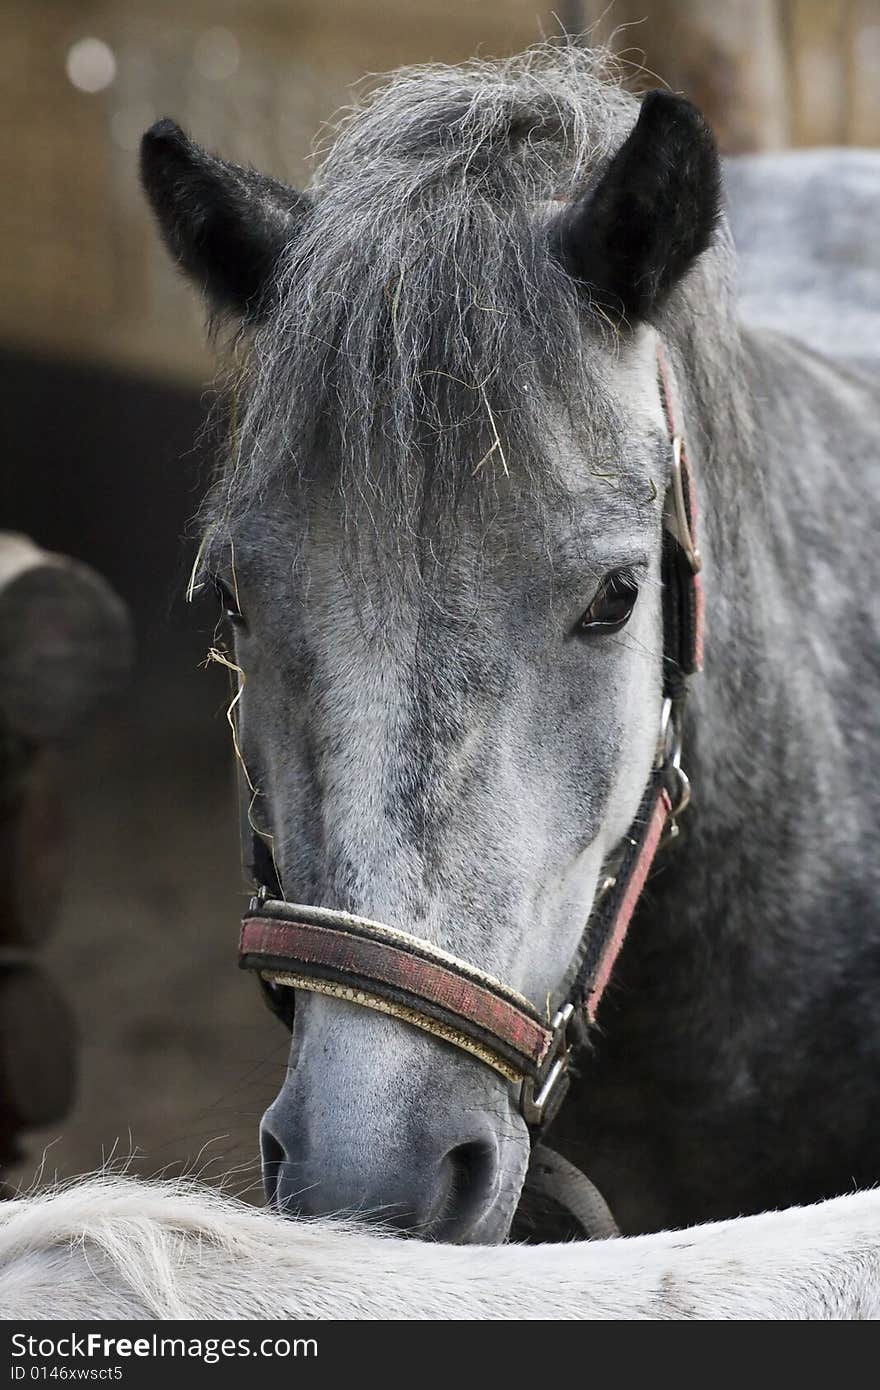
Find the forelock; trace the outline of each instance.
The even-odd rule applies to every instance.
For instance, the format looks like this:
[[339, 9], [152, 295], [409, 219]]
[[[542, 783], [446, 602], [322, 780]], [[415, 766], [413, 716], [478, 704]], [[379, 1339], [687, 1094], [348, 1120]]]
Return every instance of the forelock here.
[[552, 254], [544, 228], [554, 200], [570, 198], [618, 145], [635, 119], [637, 103], [608, 77], [606, 54], [548, 44], [508, 62], [404, 68], [345, 116], [312, 183], [313, 211], [281, 266], [274, 309], [252, 348], [238, 391], [234, 440], [211, 503], [214, 522], [226, 521], [274, 486], [307, 491], [318, 476], [331, 477], [345, 516], [358, 526], [381, 498], [383, 524], [412, 532], [428, 501], [435, 516], [454, 507], [463, 489], [493, 478], [514, 460], [539, 480], [546, 441], [562, 406], [575, 414], [603, 409], [591, 385], [583, 329], [584, 300]]

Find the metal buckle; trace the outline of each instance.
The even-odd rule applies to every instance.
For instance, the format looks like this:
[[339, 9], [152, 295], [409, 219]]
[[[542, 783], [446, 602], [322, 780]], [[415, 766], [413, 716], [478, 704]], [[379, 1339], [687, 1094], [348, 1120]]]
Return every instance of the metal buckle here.
[[663, 699], [661, 714], [661, 719], [654, 765], [655, 770], [661, 769], [668, 761], [672, 750], [673, 726], [673, 700], [668, 696]]
[[269, 888], [265, 885], [260, 885], [257, 889], [255, 894], [249, 899], [248, 909], [249, 913], [254, 914], [258, 913], [269, 898]]
[[677, 818], [686, 810], [691, 798], [691, 782], [681, 765], [683, 742], [682, 724], [683, 706], [681, 702], [675, 702], [669, 697], [664, 697], [655, 763], [655, 770], [665, 769], [674, 776], [677, 786], [677, 795], [671, 807], [664, 837], [667, 841], [676, 837], [679, 832]]
[[702, 567], [702, 558], [692, 534], [688, 517], [684, 491], [683, 465], [684, 441], [681, 435], [675, 435], [672, 441], [673, 456], [670, 483], [667, 490], [664, 514], [664, 521], [667, 528], [675, 538], [687, 557], [692, 573], [697, 574]]
[[[542, 1069], [542, 1077], [528, 1078], [522, 1082], [520, 1093], [520, 1110], [528, 1126], [539, 1126], [549, 1123], [555, 1115], [563, 1100], [568, 1088], [568, 1072], [571, 1050], [566, 1037], [566, 1027], [574, 1012], [574, 1004], [569, 1002], [554, 1015], [550, 1024], [554, 1039]], [[539, 1088], [535, 1094], [536, 1084]]]

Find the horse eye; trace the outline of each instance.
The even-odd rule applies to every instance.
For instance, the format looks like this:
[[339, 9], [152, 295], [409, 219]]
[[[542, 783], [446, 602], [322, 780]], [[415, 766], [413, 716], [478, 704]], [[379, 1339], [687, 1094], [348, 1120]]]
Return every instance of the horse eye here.
[[639, 592], [638, 585], [633, 575], [627, 569], [613, 572], [605, 577], [596, 595], [577, 623], [576, 632], [582, 634], [606, 635], [618, 632], [626, 625], [633, 610]]
[[224, 618], [234, 624], [243, 625], [245, 621], [237, 600], [235, 596], [222, 579], [215, 575], [212, 578], [212, 584]]

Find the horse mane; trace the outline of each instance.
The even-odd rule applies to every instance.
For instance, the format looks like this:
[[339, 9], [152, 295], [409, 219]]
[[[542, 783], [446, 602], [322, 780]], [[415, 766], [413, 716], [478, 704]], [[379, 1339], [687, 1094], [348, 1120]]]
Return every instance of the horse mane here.
[[[512, 459], [536, 474], [563, 407], [587, 412], [588, 378], [583, 328], [584, 298], [552, 253], [539, 212], [583, 189], [623, 139], [638, 113], [637, 102], [618, 85], [607, 53], [548, 43], [506, 61], [413, 67], [398, 71], [341, 118], [308, 190], [313, 210], [284, 256], [269, 317], [254, 339], [237, 390], [237, 428], [208, 512], [215, 525], [282, 485], [306, 490], [317, 474], [332, 469], [345, 517], [359, 517], [381, 495], [384, 520], [412, 533], [429, 492], [434, 515], [474, 476], [492, 478]], [[592, 398], [588, 413], [603, 408]]]
[[594, 1319], [867, 1318], [878, 1316], [878, 1247], [880, 1243], [880, 1193], [853, 1194], [813, 1206], [637, 1238], [540, 1246], [449, 1246], [396, 1237], [341, 1220], [286, 1220], [192, 1181], [139, 1181], [109, 1173], [0, 1203], [0, 1317], [10, 1320], [178, 1319], [201, 1318], [228, 1320], [519, 1318]]

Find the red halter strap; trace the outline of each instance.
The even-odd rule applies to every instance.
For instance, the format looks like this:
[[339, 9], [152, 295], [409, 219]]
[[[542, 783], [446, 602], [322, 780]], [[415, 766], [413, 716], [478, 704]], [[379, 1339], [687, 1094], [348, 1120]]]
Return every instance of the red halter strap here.
[[285, 989], [301, 990], [334, 996], [401, 1019], [475, 1056], [520, 1088], [520, 1109], [530, 1126], [544, 1127], [554, 1115], [565, 1094], [570, 1049], [565, 1028], [576, 1014], [592, 1023], [659, 845], [677, 834], [676, 819], [688, 804], [691, 789], [681, 766], [682, 722], [688, 677], [701, 668], [703, 643], [703, 607], [699, 571], [702, 564], [695, 540], [696, 500], [684, 440], [677, 421], [669, 364], [658, 347], [658, 382], [673, 454], [663, 513], [664, 700], [656, 765], [635, 819], [605, 872], [578, 950], [572, 984], [554, 1015], [543, 1017], [528, 999], [475, 966], [405, 932], [348, 913], [268, 899], [264, 891], [251, 901], [240, 932], [240, 966], [258, 972], [273, 1008], [291, 1024]]
[[240, 945], [242, 967], [256, 969], [273, 982], [341, 997], [409, 1021], [475, 1055], [513, 1081], [537, 1077], [553, 1045], [552, 1031], [527, 999], [494, 978], [423, 940], [360, 917], [301, 905], [255, 900], [242, 925]]

